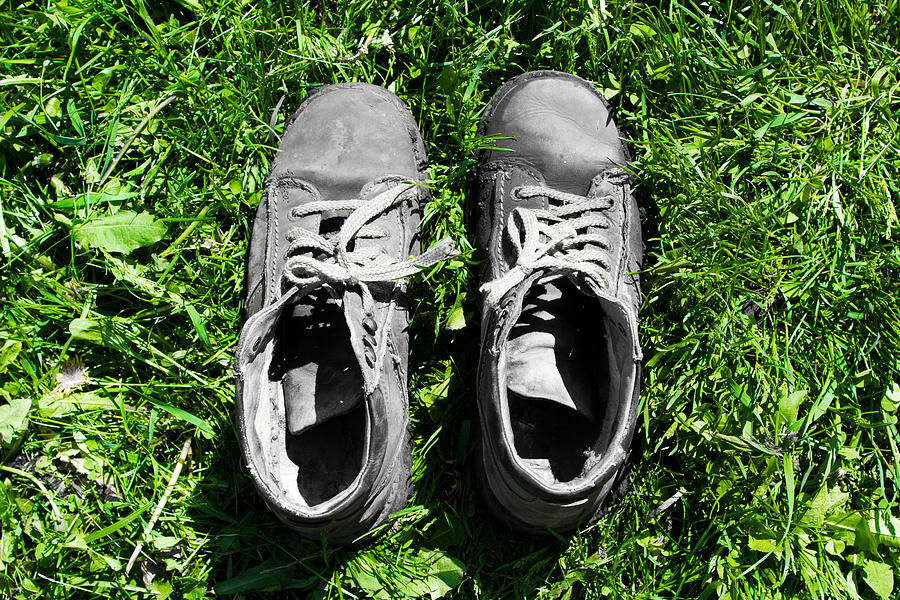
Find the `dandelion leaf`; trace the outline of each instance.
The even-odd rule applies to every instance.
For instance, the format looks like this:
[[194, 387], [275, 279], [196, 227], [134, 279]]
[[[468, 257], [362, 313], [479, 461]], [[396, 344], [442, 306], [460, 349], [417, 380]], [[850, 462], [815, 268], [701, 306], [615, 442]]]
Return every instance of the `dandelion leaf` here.
[[76, 241], [114, 253], [128, 254], [138, 248], [151, 245], [162, 239], [166, 232], [165, 225], [148, 212], [135, 213], [131, 211], [123, 210], [113, 215], [93, 218], [75, 228]]

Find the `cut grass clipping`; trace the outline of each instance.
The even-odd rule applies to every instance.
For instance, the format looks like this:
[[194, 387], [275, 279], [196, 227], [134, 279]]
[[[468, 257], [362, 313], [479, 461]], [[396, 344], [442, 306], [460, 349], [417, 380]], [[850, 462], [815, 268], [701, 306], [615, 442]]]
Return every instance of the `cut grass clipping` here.
[[[0, 316], [0, 596], [12, 598], [659, 598], [889, 598], [900, 561], [900, 461], [897, 416], [900, 405], [900, 257], [898, 221], [900, 6], [890, 2], [548, 2], [170, 2], [69, 0], [4, 4], [0, 11]], [[267, 510], [242, 471], [233, 420], [232, 350], [240, 328], [239, 307], [248, 225], [285, 119], [314, 85], [355, 80], [384, 85], [408, 102], [429, 144], [434, 199], [426, 208], [426, 244], [450, 234], [467, 253], [412, 286], [411, 397], [414, 496], [370, 544], [351, 550], [295, 538]], [[526, 540], [487, 516], [472, 481], [478, 423], [473, 393], [479, 327], [463, 192], [480, 112], [490, 95], [509, 77], [539, 67], [568, 71], [592, 81], [611, 101], [632, 146], [647, 252], [642, 278], [641, 341], [645, 351], [642, 403], [628, 492], [610, 502], [605, 516], [570, 539]]]

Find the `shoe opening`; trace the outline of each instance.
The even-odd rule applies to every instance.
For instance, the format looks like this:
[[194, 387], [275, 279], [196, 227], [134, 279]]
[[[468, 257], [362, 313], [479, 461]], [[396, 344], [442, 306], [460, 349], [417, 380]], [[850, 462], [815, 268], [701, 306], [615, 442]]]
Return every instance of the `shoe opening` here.
[[567, 280], [558, 279], [550, 283], [534, 286], [526, 296], [522, 314], [512, 329], [507, 344], [507, 402], [515, 450], [524, 464], [547, 483], [568, 482], [578, 479], [602, 454], [609, 441], [610, 421], [615, 419], [617, 412], [614, 404], [617, 392], [610, 376], [611, 347], [606, 314], [598, 301], [584, 294]]
[[284, 440], [287, 459], [296, 467], [297, 490], [305, 503], [312, 506], [328, 501], [349, 487], [361, 472], [365, 448], [367, 412], [363, 397], [363, 382], [361, 373], [350, 343], [350, 335], [339, 303], [325, 293], [305, 297], [295, 305], [284, 310], [278, 324], [269, 376], [271, 381], [281, 389], [279, 396], [284, 402], [285, 427]]

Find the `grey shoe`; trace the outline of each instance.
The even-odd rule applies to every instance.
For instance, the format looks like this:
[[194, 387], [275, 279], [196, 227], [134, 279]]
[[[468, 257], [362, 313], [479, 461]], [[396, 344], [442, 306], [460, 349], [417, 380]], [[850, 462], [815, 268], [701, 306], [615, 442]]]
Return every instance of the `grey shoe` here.
[[516, 529], [532, 533], [570, 531], [593, 518], [623, 468], [634, 430], [639, 396], [641, 355], [636, 318], [641, 298], [637, 273], [643, 255], [638, 209], [630, 190], [626, 150], [604, 99], [586, 81], [566, 73], [542, 71], [523, 74], [505, 84], [493, 97], [481, 120], [479, 136], [513, 136], [495, 144], [513, 151], [482, 151], [477, 171], [469, 184], [479, 247], [487, 254], [482, 279], [482, 333], [477, 391], [481, 423], [480, 465], [484, 495], [493, 509]]
[[420, 204], [429, 197], [424, 183], [425, 148], [411, 113], [394, 94], [373, 85], [354, 83], [321, 87], [311, 92], [287, 125], [269, 175], [253, 226], [246, 268], [245, 322], [236, 351], [236, 419], [244, 457], [254, 484], [277, 516], [305, 537], [327, 536], [330, 543], [349, 544], [406, 504], [410, 471], [407, 386], [408, 314], [403, 304], [404, 278], [453, 254], [449, 239], [415, 258], [408, 258], [419, 249]]

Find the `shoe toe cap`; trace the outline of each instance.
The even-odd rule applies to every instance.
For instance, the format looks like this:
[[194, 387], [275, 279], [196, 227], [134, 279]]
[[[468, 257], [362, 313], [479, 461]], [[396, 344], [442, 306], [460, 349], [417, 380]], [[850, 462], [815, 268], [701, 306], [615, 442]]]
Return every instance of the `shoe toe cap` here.
[[568, 74], [547, 71], [528, 73], [512, 81], [498, 93], [493, 109], [484, 122], [484, 135], [513, 136], [498, 141], [495, 146], [512, 150], [516, 153], [492, 152], [487, 160], [510, 158], [524, 160], [540, 170], [551, 187], [579, 194], [586, 194], [593, 177], [612, 164], [624, 164], [626, 160], [625, 149], [606, 103], [586, 81]]
[[394, 94], [377, 86], [358, 83], [323, 86], [314, 91], [290, 121], [284, 133], [272, 170], [272, 174], [287, 174], [307, 180], [316, 185], [324, 199], [355, 198], [365, 184], [379, 177], [389, 174], [418, 179], [420, 162], [424, 164], [424, 149], [410, 112]]

